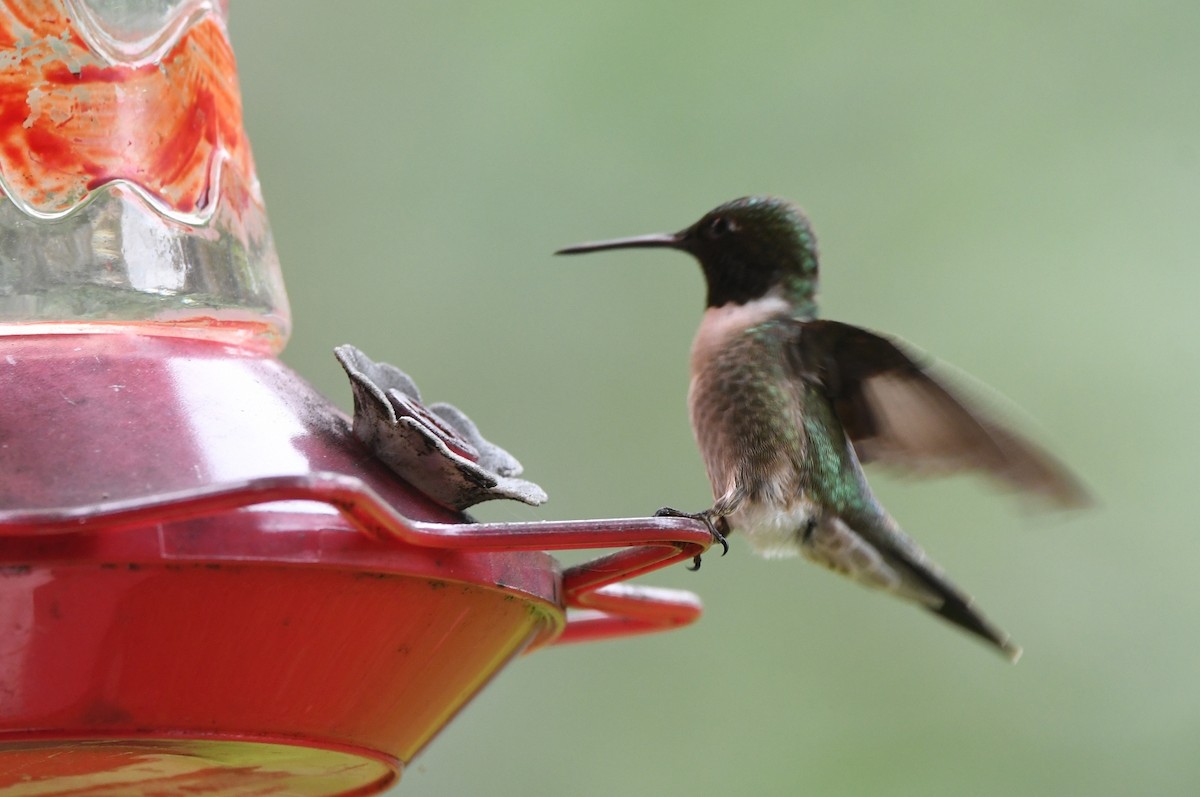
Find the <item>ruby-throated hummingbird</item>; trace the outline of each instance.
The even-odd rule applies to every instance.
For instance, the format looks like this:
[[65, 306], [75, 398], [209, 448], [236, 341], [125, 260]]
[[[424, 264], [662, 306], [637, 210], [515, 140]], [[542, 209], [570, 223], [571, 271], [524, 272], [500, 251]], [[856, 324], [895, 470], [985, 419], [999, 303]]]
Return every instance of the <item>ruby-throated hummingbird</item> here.
[[1073, 476], [1048, 454], [972, 406], [936, 377], [901, 342], [840, 322], [817, 319], [818, 258], [815, 237], [803, 212], [793, 203], [775, 198], [745, 197], [717, 207], [680, 232], [587, 243], [562, 249], [558, 255], [619, 248], [666, 247], [689, 253], [699, 261], [707, 283], [707, 307], [692, 347], [688, 400], [692, 425], [712, 487], [715, 504], [695, 515], [665, 508], [659, 512], [702, 519], [724, 546], [723, 532], [740, 532], [764, 557], [802, 556], [864, 584], [912, 601], [993, 644], [1015, 662], [1021, 649], [974, 607], [972, 598], [953, 584], [881, 506], [867, 485], [860, 463], [879, 462], [925, 472], [983, 471], [1016, 488], [1038, 493], [1061, 507], [1084, 505], [1088, 497]]

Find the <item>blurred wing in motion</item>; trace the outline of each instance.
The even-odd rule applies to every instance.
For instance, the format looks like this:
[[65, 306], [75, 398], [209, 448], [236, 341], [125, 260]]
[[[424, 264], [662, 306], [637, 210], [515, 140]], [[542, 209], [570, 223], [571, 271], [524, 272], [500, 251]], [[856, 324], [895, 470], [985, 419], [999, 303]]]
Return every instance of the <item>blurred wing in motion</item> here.
[[1091, 502], [1087, 493], [1069, 470], [1042, 448], [1002, 425], [951, 391], [894, 341], [857, 327], [833, 321], [797, 321], [795, 352], [798, 368], [824, 385], [860, 460], [898, 467], [921, 474], [945, 474], [966, 470], [982, 471], [1010, 487], [1039, 495], [1062, 508], [1081, 507]]

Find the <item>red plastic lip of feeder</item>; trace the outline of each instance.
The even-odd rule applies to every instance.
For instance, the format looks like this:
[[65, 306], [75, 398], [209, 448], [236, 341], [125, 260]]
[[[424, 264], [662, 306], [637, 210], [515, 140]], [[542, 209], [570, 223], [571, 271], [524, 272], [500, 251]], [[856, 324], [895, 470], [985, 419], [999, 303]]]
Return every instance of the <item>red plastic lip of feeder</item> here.
[[[148, 772], [197, 793], [221, 794], [220, 782], [266, 783], [264, 794], [366, 794], [384, 786], [515, 655], [547, 644], [617, 637], [686, 625], [700, 616], [699, 600], [687, 592], [618, 583], [703, 553], [711, 539], [701, 523], [662, 518], [475, 524], [435, 504], [392, 475], [353, 437], [348, 419], [281, 363], [203, 340], [112, 334], [6, 337], [0, 355], [0, 546], [0, 791], [49, 780], [67, 788]], [[564, 571], [544, 550], [620, 548]]]
[[[412, 520], [399, 513], [357, 478], [331, 473], [312, 474], [270, 477], [152, 497], [127, 505], [113, 503], [62, 510], [0, 511], [0, 536], [38, 538], [86, 533], [143, 532], [160, 524], [213, 517], [229, 511], [289, 500], [317, 501], [338, 509], [359, 533], [376, 542], [401, 543], [431, 550], [487, 552], [530, 552], [625, 547], [621, 550], [566, 569], [560, 576], [565, 607], [590, 610], [568, 622], [555, 643], [602, 639], [677, 627], [699, 618], [700, 602], [685, 591], [616, 584], [704, 553], [712, 540], [708, 532], [692, 520], [668, 517], [497, 523], [432, 523]], [[319, 562], [291, 556], [278, 544], [270, 554], [255, 547], [241, 552], [227, 534], [219, 548], [206, 548], [203, 558], [241, 562], [264, 561], [330, 565], [333, 557], [323, 556]], [[152, 557], [163, 537], [160, 527], [153, 545], [112, 546], [111, 552], [135, 562]], [[553, 602], [555, 596], [526, 573], [522, 583], [491, 582], [496, 587], [531, 591], [532, 596]], [[464, 580], [486, 579], [495, 572], [453, 573]], [[439, 566], [427, 574], [444, 578], [447, 572]], [[366, 566], [365, 557], [347, 557], [347, 561]]]
[[[359, 533], [378, 542], [462, 552], [519, 553], [621, 547], [619, 551], [564, 570], [560, 579], [564, 606], [593, 611], [568, 623], [559, 642], [617, 636], [684, 624], [698, 617], [698, 599], [684, 591], [609, 586], [691, 558], [707, 550], [712, 538], [702, 524], [678, 517], [497, 523], [463, 522], [462, 516], [432, 503], [394, 476], [352, 437], [349, 419], [278, 361], [206, 341], [120, 334], [7, 337], [0, 361], [0, 427], [7, 436], [0, 448], [0, 539], [65, 534], [102, 534], [199, 518], [282, 501], [314, 501], [333, 507]], [[253, 543], [227, 539], [207, 554], [221, 559], [272, 560]], [[552, 601], [559, 598], [544, 585], [504, 584]], [[462, 572], [465, 580], [491, 579], [493, 572]], [[530, 560], [535, 569], [545, 569], [554, 560]], [[221, 478], [221, 470], [245, 478]], [[141, 558], [161, 555], [145, 550]]]

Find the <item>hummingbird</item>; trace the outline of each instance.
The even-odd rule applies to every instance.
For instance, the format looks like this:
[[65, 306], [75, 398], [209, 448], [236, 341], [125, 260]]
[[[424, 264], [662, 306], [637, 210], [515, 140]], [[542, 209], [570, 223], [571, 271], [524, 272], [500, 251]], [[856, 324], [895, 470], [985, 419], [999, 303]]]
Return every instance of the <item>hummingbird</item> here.
[[712, 487], [714, 505], [696, 514], [665, 507], [658, 514], [700, 519], [727, 551], [726, 534], [737, 533], [765, 558], [800, 556], [865, 585], [908, 600], [987, 642], [1015, 663], [1022, 650], [975, 606], [973, 598], [954, 584], [887, 512], [869, 488], [861, 464], [875, 462], [924, 474], [975, 470], [1062, 507], [1085, 506], [1089, 497], [1074, 476], [1048, 453], [986, 413], [931, 370], [929, 360], [898, 339], [844, 323], [817, 318], [818, 256], [816, 239], [807, 217], [795, 203], [774, 197], [743, 197], [716, 207], [683, 231], [580, 244], [559, 250], [559, 255], [625, 248], [666, 248], [688, 253], [698, 261], [707, 283], [706, 308], [691, 349], [688, 403], [692, 428]]

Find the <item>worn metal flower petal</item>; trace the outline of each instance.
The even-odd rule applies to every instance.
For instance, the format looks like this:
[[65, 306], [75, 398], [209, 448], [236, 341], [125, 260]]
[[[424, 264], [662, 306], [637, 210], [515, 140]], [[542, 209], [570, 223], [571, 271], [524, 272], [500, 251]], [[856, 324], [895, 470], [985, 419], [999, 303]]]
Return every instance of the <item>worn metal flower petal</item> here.
[[412, 378], [388, 363], [376, 363], [350, 344], [335, 348], [335, 355], [350, 377], [354, 398], [353, 434], [393, 471], [438, 503], [459, 511], [483, 501], [506, 498], [537, 506], [547, 500], [547, 494], [535, 483], [516, 478], [522, 471], [520, 463], [506, 451], [486, 440], [468, 417], [452, 405], [440, 403], [426, 407]]

